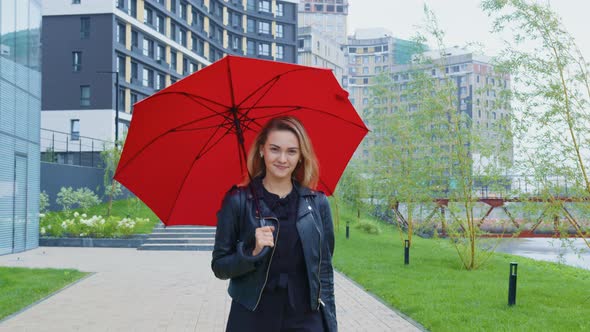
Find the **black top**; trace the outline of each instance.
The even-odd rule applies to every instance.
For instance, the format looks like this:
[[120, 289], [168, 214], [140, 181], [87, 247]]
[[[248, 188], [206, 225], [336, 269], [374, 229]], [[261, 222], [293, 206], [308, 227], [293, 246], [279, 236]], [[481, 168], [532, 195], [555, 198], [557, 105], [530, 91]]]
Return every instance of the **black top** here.
[[288, 290], [289, 298], [289, 303], [292, 309], [300, 311], [309, 311], [309, 288], [302, 244], [296, 227], [299, 198], [299, 194], [294, 185], [291, 192], [283, 198], [266, 190], [262, 184], [262, 180], [259, 178], [253, 181], [257, 191], [264, 202], [272, 212], [279, 222], [279, 232], [278, 239], [275, 244], [275, 251], [271, 263], [269, 273], [269, 278], [265, 290], [272, 291], [283, 288]]

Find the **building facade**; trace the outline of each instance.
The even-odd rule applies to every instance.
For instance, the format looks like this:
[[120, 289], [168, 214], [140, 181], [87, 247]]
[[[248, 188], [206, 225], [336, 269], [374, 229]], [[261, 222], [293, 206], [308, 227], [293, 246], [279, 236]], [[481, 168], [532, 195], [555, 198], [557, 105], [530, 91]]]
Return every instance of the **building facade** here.
[[38, 247], [39, 237], [39, 199], [40, 177], [39, 137], [39, 128], [41, 104], [41, 46], [40, 42], [41, 24], [41, 0], [0, 0], [0, 159], [0, 255], [18, 252]]
[[332, 39], [341, 45], [347, 43], [347, 30], [348, 0], [301, 0], [299, 3], [299, 8], [298, 25], [301, 27], [308, 27], [312, 26], [322, 33], [328, 38]]
[[323, 34], [313, 26], [298, 27], [298, 64], [309, 66], [327, 68], [332, 70], [338, 81], [342, 86], [346, 63], [342, 46], [332, 39]]
[[382, 73], [391, 73], [393, 66], [411, 63], [412, 54], [417, 50], [416, 44], [410, 41], [392, 37], [390, 32], [384, 29], [365, 29], [361, 30], [357, 30], [354, 35], [350, 36], [344, 50], [345, 60], [347, 64], [347, 72], [343, 78], [343, 87], [348, 90], [351, 102], [360, 114], [363, 114], [364, 109], [369, 106], [369, 102], [371, 97], [370, 86], [374, 85], [374, 78]]
[[[54, 139], [51, 148], [58, 153], [65, 147], [74, 146], [81, 151], [90, 151], [90, 143], [80, 143], [80, 138], [85, 136], [109, 141], [115, 140], [115, 109], [119, 111], [119, 139], [125, 133], [132, 115], [133, 104], [229, 54], [296, 63], [297, 5], [293, 0], [115, 0], [108, 1], [71, 0], [44, 1], [43, 24], [43, 59], [52, 66], [44, 66], [43, 83], [42, 128], [68, 135], [57, 144]], [[48, 150], [50, 138], [42, 137], [42, 151]]]

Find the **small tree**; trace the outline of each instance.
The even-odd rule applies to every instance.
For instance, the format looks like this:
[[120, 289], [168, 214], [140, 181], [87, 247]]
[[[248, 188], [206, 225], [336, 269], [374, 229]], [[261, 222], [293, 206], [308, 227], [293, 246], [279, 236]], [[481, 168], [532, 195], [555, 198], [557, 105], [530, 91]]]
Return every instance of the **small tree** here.
[[101, 157], [103, 161], [104, 165], [104, 175], [103, 179], [105, 194], [108, 200], [107, 217], [111, 216], [113, 198], [114, 199], [122, 194], [122, 185], [113, 179], [115, 171], [120, 159], [123, 146], [125, 138], [123, 140], [119, 142], [118, 146], [116, 144], [109, 148], [105, 147], [101, 153]]
[[569, 195], [582, 202], [575, 207], [586, 215], [590, 210], [587, 203], [590, 198], [590, 181], [588, 170], [590, 151], [590, 68], [572, 36], [567, 31], [558, 15], [550, 6], [527, 0], [483, 0], [482, 5], [485, 12], [494, 17], [494, 32], [509, 30], [513, 37], [508, 46], [502, 53], [502, 65], [512, 72], [518, 89], [514, 91], [513, 97], [517, 102], [515, 122], [516, 133], [521, 143], [520, 153], [523, 157], [517, 161], [517, 166], [533, 180], [528, 184], [536, 186], [537, 192], [547, 202], [542, 212], [558, 221], [561, 214], [583, 239], [585, 232], [566, 209], [564, 201], [558, 199], [559, 183], [555, 180], [560, 178], [569, 184]]

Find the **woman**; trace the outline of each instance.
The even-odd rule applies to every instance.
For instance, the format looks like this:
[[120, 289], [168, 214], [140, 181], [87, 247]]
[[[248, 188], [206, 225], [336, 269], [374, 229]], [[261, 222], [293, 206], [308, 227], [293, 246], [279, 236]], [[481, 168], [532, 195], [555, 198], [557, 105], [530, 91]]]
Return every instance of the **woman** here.
[[323, 193], [312, 190], [318, 182], [318, 166], [311, 142], [302, 124], [294, 117], [286, 116], [271, 119], [258, 135], [253, 144], [248, 157], [248, 171], [252, 177], [247, 186], [233, 188], [226, 195], [217, 216], [218, 220], [212, 263], [212, 270], [219, 279], [230, 279], [228, 291], [233, 300], [226, 331], [337, 331], [334, 296], [333, 270], [331, 260], [334, 248], [334, 238], [331, 214], [327, 198]]

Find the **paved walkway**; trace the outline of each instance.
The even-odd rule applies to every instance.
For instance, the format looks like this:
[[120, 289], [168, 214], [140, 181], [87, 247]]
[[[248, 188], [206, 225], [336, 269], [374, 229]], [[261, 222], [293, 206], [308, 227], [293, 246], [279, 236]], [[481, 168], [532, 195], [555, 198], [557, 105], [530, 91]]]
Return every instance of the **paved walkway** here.
[[[195, 331], [224, 331], [231, 301], [226, 292], [227, 282], [216, 279], [210, 269], [211, 252], [183, 251], [140, 251], [133, 249], [41, 247], [24, 253], [0, 256], [0, 266], [71, 268], [94, 273], [80, 281], [0, 323], [0, 331], [18, 332], [23, 331], [125, 331], [166, 331], [170, 332]], [[340, 331], [419, 331], [417, 328], [358, 287], [348, 279], [337, 273], [335, 281], [337, 312]]]

